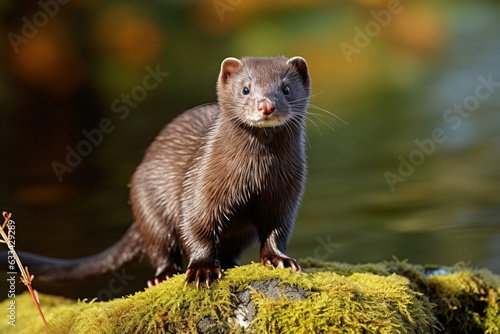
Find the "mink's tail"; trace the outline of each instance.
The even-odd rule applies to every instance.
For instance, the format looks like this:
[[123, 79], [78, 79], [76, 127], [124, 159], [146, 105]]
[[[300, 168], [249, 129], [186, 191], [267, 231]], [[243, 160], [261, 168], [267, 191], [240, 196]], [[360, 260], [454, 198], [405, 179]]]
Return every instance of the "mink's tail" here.
[[[115, 244], [102, 252], [92, 256], [73, 259], [59, 259], [36, 255], [31, 253], [21, 251], [17, 252], [23, 266], [27, 266], [31, 274], [34, 275], [37, 281], [56, 282], [82, 280], [103, 275], [110, 272], [118, 270], [127, 264], [138, 260], [142, 253], [141, 241], [140, 236], [136, 229], [135, 224], [132, 225], [123, 237]], [[7, 251], [2, 257], [7, 264]]]

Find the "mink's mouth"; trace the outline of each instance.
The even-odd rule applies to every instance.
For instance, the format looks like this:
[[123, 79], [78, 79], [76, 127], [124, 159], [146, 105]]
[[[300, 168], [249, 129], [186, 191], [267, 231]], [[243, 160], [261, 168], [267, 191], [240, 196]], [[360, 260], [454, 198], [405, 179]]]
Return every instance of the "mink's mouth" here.
[[287, 122], [288, 118], [276, 112], [269, 115], [255, 114], [250, 116], [245, 119], [246, 123], [252, 126], [262, 128], [271, 127], [275, 127], [283, 125]]

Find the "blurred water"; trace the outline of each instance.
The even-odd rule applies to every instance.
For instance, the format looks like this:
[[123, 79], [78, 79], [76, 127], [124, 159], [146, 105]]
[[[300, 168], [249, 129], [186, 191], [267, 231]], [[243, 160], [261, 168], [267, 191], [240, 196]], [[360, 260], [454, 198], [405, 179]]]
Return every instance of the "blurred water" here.
[[[310, 159], [310, 174], [307, 192], [290, 249], [298, 256], [313, 256], [315, 247], [322, 246], [316, 239], [329, 237], [337, 246], [327, 259], [354, 262], [379, 261], [396, 257], [418, 263], [435, 263], [450, 264], [463, 261], [500, 272], [500, 86], [500, 26], [494, 23], [498, 20], [499, 12], [487, 7], [470, 10], [468, 17], [470, 21], [455, 33], [443, 58], [444, 63], [432, 79], [403, 96], [397, 93], [383, 101], [371, 101], [372, 107], [358, 110], [346, 119], [351, 125], [336, 124], [336, 133], [323, 129], [327, 136], [323, 142], [316, 134], [311, 140]], [[384, 178], [385, 171], [397, 172], [399, 154], [407, 159], [418, 148], [413, 141], [430, 139], [435, 128], [442, 129], [447, 138], [443, 143], [435, 143], [435, 151], [402, 182], [395, 185], [395, 191], [391, 192]], [[469, 99], [481, 83], [479, 76], [485, 79], [491, 78], [496, 85], [488, 98], [479, 102], [478, 107], [467, 117], [453, 123], [443, 120], [446, 110]], [[380, 114], [390, 115], [380, 124]], [[488, 93], [485, 87], [480, 92]]]
[[[358, 77], [325, 78], [321, 67], [312, 67], [314, 96], [311, 103], [335, 113], [347, 121], [347, 125], [315, 109], [310, 110], [322, 114], [335, 131], [313, 118], [320, 129], [310, 122], [308, 133], [309, 176], [305, 196], [288, 250], [293, 257], [317, 256], [326, 260], [354, 262], [382, 261], [396, 257], [418, 263], [452, 264], [462, 261], [500, 271], [500, 87], [494, 89], [466, 118], [461, 116], [459, 125], [443, 118], [448, 109], [471, 99], [481, 82], [478, 77], [500, 83], [500, 27], [497, 23], [500, 10], [494, 2], [479, 2], [474, 5], [460, 1], [448, 16], [453, 30], [441, 56], [435, 62], [431, 75], [415, 75], [416, 79], [403, 77], [411, 74], [411, 70], [398, 75], [392, 67], [402, 66], [383, 59], [375, 66], [382, 76], [393, 76], [395, 81], [406, 83], [405, 89], [381, 86], [371, 94], [362, 94], [342, 104], [336, 100], [336, 90], [342, 91], [341, 81], [361, 80], [367, 67], [357, 63]], [[49, 148], [33, 149], [20, 158], [32, 173], [20, 174], [11, 194], [2, 187], [0, 192], [21, 208], [13, 213], [17, 224], [19, 248], [51, 256], [70, 257], [96, 253], [118, 240], [131, 221], [126, 185], [145, 148], [164, 123], [182, 110], [214, 99], [213, 84], [218, 68], [205, 65], [217, 63], [220, 56], [214, 52], [200, 65], [190, 58], [178, 68], [169, 63], [172, 74], [161, 89], [176, 92], [164, 97], [160, 90], [150, 93], [162, 102], [160, 106], [146, 100], [102, 143], [65, 182], [53, 187], [39, 186], [36, 182], [55, 182], [52, 170], [46, 175], [36, 170], [37, 158], [46, 154]], [[57, 113], [58, 124], [51, 128], [45, 113], [28, 122], [18, 116], [23, 125], [20, 133], [9, 133], [10, 145], [28, 141], [53, 143], [46, 136], [81, 117], [49, 108], [50, 112]], [[397, 175], [401, 156], [408, 161], [420, 149], [413, 141], [429, 141], [435, 129], [442, 129], [446, 139], [434, 145], [433, 153], [422, 155], [424, 161], [391, 190], [384, 175], [388, 171]], [[168, 35], [174, 42], [168, 52], [190, 55], [200, 55], [192, 39], [197, 31]], [[321, 16], [311, 10], [308, 24], [319, 24], [324, 29], [335, 29], [328, 12]], [[140, 290], [153, 271], [145, 265], [134, 272], [142, 278], [122, 292]], [[104, 71], [105, 80], [113, 81], [111, 99], [130, 88], [128, 84], [119, 85], [121, 80]], [[261, 36], [253, 31], [258, 22], [243, 29], [243, 35], [260, 41]], [[258, 246], [243, 256], [242, 262], [258, 261]], [[204, 49], [216, 48], [220, 42], [216, 38], [202, 42]], [[337, 43], [334, 51], [320, 49], [326, 56], [324, 62], [338, 56]], [[78, 292], [83, 287], [57, 287], [51, 292]], [[57, 137], [56, 149], [62, 150], [71, 138]], [[31, 95], [21, 96], [23, 109], [36, 92]], [[185, 74], [203, 69], [198, 79]], [[79, 140], [80, 128], [89, 128], [77, 123], [75, 139]], [[250, 49], [249, 43], [238, 41], [237, 47]], [[142, 79], [144, 66], [132, 74]], [[87, 289], [89, 297], [95, 295], [95, 287]], [[175, 28], [177, 23], [172, 20], [164, 23]], [[347, 66], [342, 58], [338, 70]], [[105, 116], [96, 113], [93, 117], [99, 119]], [[371, 53], [377, 46], [362, 52]], [[307, 52], [307, 46], [297, 51]], [[80, 102], [89, 100], [84, 95]], [[78, 175], [77, 182], [70, 178]], [[292, 13], [290, 21], [296, 20]]]

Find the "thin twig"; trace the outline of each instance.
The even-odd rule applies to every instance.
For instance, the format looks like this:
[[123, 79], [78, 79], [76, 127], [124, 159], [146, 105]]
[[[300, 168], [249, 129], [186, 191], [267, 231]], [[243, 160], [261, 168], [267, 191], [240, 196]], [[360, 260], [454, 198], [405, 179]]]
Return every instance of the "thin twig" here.
[[[0, 240], [0, 243], [5, 243], [13, 255], [20, 270], [21, 274], [21, 282], [27, 286], [34, 301], [40, 315], [43, 321], [48, 332], [50, 332], [50, 329], [46, 321], [42, 311], [37, 297], [34, 290], [31, 285], [34, 278], [34, 276], [29, 274], [28, 266], [24, 268], [16, 252], [14, 247], [10, 241], [11, 230], [11, 226], [8, 225], [8, 223], [12, 215], [12, 213], [3, 212], [3, 216], [5, 220], [0, 231], [3, 240]], [[4, 229], [7, 225], [8, 233], [6, 235]]]

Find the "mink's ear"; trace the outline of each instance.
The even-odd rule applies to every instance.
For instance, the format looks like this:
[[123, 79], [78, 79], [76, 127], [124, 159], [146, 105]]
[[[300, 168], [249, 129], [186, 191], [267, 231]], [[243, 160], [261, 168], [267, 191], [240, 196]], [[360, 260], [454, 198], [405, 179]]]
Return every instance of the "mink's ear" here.
[[221, 68], [218, 81], [220, 86], [223, 87], [227, 84], [229, 78], [240, 71], [242, 68], [242, 64], [240, 60], [236, 58], [230, 57], [224, 60], [221, 65]]
[[291, 58], [288, 60], [288, 64], [294, 66], [297, 71], [302, 81], [303, 85], [307, 88], [309, 88], [310, 82], [310, 78], [309, 76], [307, 64], [304, 58], [300, 57], [295, 57]]

